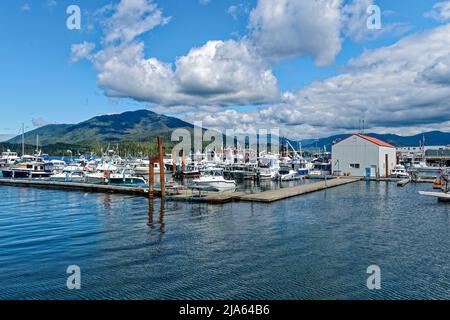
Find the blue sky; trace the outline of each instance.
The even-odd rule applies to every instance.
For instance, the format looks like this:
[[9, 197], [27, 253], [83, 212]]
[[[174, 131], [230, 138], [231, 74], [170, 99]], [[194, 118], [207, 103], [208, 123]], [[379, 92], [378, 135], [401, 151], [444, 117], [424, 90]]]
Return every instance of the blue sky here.
[[[245, 117], [270, 126], [278, 124], [287, 131], [296, 130], [296, 137], [305, 138], [322, 134], [350, 131], [349, 123], [328, 124], [321, 127], [316, 118], [306, 119], [302, 115], [307, 112], [322, 117], [316, 109], [325, 110], [326, 106], [318, 106], [320, 98], [310, 106], [299, 102], [291, 103], [275, 97], [287, 93], [295, 95], [297, 100], [312, 90], [311, 83], [317, 83], [323, 91], [324, 81], [352, 72], [349, 62], [361, 58], [363, 53], [382, 49], [410, 36], [441, 27], [445, 21], [423, 16], [439, 1], [374, 1], [382, 10], [382, 26], [392, 26], [392, 30], [373, 37], [369, 34], [358, 40], [340, 33], [341, 47], [330, 62], [318, 65], [315, 54], [298, 50], [292, 55], [269, 59], [263, 54], [250, 54], [248, 69], [253, 72], [254, 65], [259, 66], [255, 74], [270, 70], [269, 88], [275, 80], [278, 92], [270, 96], [246, 94], [243, 89], [230, 97], [211, 94], [210, 90], [223, 88], [203, 88], [201, 82], [194, 88], [184, 89], [175, 97], [161, 97], [160, 93], [142, 95], [139, 87], [135, 90], [131, 84], [124, 89], [112, 79], [103, 79], [118, 69], [107, 69], [112, 57], [100, 62], [97, 57], [72, 61], [73, 45], [93, 42], [97, 54], [112, 48], [123, 50], [137, 44], [143, 44], [145, 59], [153, 58], [162, 63], [172, 64], [169, 69], [176, 70], [175, 62], [182, 57], [190, 57], [189, 53], [192, 48], [203, 48], [211, 40], [234, 41], [227, 53], [248, 38], [257, 37], [252, 34], [249, 15], [256, 8], [263, 5], [257, 0], [211, 0], [205, 4], [198, 0], [140, 0], [157, 7], [148, 11], [148, 15], [154, 14], [156, 10], [169, 20], [136, 35], [131, 41], [117, 40], [113, 43], [105, 44], [105, 37], [113, 31], [104, 28], [104, 22], [119, 10], [119, 1], [8, 0], [0, 2], [0, 38], [3, 46], [0, 52], [0, 69], [1, 105], [0, 134], [18, 134], [22, 121], [29, 130], [47, 123], [76, 123], [97, 115], [146, 108], [192, 120], [203, 120], [207, 126], [219, 127], [228, 122]], [[367, 118], [375, 131], [396, 131], [399, 127], [406, 133], [413, 133], [415, 128], [419, 130], [447, 128], [448, 120], [438, 113], [423, 122], [417, 122], [417, 114], [408, 122], [408, 113], [404, 114], [405, 121], [381, 123], [377, 117], [370, 118], [371, 110], [364, 110], [357, 116], [352, 108], [348, 113], [355, 117]], [[66, 25], [66, 8], [73, 3], [81, 7], [82, 30], [67, 30]], [[298, 113], [297, 117], [276, 118], [269, 115], [281, 106], [288, 113]], [[180, 69], [180, 78], [196, 84], [198, 79], [189, 71]], [[106, 17], [94, 15], [95, 11], [112, 4]], [[298, 34], [300, 41], [307, 42], [312, 35]], [[261, 81], [257, 81], [248, 91], [258, 90]], [[272, 30], [263, 26], [258, 32], [263, 33]], [[194, 70], [192, 63], [197, 63], [190, 59], [186, 65]], [[361, 103], [366, 106], [378, 99], [374, 99]], [[218, 74], [223, 79], [233, 75]], [[148, 90], [165, 91], [165, 87]], [[294, 42], [297, 35], [289, 33]], [[322, 26], [315, 24], [308, 29]], [[229, 14], [234, 5], [234, 14]], [[267, 87], [262, 87], [261, 92], [265, 92]], [[318, 12], [316, 19], [322, 19]], [[446, 56], [446, 51], [439, 56]]]

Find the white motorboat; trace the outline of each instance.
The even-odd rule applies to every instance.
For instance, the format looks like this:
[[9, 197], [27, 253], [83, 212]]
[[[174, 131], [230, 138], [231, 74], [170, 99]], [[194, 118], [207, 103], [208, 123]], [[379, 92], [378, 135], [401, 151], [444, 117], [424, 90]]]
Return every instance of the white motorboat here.
[[63, 172], [67, 165], [65, 161], [61, 160], [50, 160], [50, 161], [53, 165], [55, 175], [56, 174]]
[[407, 172], [404, 166], [402, 165], [397, 165], [391, 170], [390, 175], [391, 177], [398, 178], [409, 178], [410, 176]]
[[88, 171], [87, 167], [83, 167], [82, 164], [71, 164], [67, 166], [59, 173], [57, 173], [51, 176], [51, 180], [69, 182], [79, 182], [84, 180], [85, 176], [85, 175]]
[[109, 183], [116, 184], [146, 184], [146, 182], [144, 178], [136, 176], [135, 171], [130, 168], [120, 168], [115, 172], [110, 174], [109, 177]]
[[219, 191], [236, 190], [236, 182], [233, 180], [226, 180], [223, 175], [223, 168], [210, 168], [202, 172], [201, 177], [192, 181], [191, 188], [193, 189], [211, 191]]
[[[139, 176], [143, 176], [148, 177], [149, 175], [149, 160], [141, 160], [139, 164], [136, 165], [133, 169], [136, 175]], [[159, 163], [155, 163], [153, 164], [154, 168], [154, 174], [159, 174], [160, 172], [160, 168]]]
[[325, 162], [314, 162], [312, 168], [309, 172], [308, 177], [310, 179], [326, 179], [330, 174], [331, 176], [331, 163]]
[[275, 180], [277, 179], [279, 174], [280, 164], [278, 157], [278, 155], [274, 155], [266, 154], [268, 155], [261, 156], [259, 160], [259, 178], [262, 180], [266, 180], [268, 179]]
[[302, 179], [302, 176], [295, 170], [294, 170], [290, 167], [286, 167], [288, 166], [284, 167], [281, 167], [279, 171], [279, 179], [282, 181], [289, 181], [298, 180]]
[[187, 165], [185, 171], [183, 172], [183, 176], [188, 177], [199, 177], [201, 174], [201, 168], [196, 162], [190, 163], [192, 164]]
[[118, 169], [116, 166], [110, 163], [102, 163], [97, 167], [96, 172], [92, 173], [89, 173], [85, 174], [85, 182], [92, 183], [109, 183], [109, 181], [110, 175], [116, 173]]
[[11, 167], [20, 159], [17, 154], [16, 152], [12, 152], [8, 149], [7, 151], [2, 153], [1, 155], [0, 162], [0, 168], [2, 168], [6, 169]]
[[432, 166], [428, 166], [425, 161], [413, 161], [411, 166], [407, 170], [413, 175], [424, 178], [438, 178], [443, 170], [445, 170], [445, 168], [438, 167]]

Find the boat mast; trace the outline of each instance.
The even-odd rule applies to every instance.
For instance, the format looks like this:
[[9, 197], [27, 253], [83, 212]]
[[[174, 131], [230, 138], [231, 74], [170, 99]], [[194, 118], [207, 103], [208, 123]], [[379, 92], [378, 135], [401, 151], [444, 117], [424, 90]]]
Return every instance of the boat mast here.
[[24, 156], [25, 152], [25, 144], [24, 129], [25, 131], [24, 127], [24, 123], [22, 123], [22, 156]]

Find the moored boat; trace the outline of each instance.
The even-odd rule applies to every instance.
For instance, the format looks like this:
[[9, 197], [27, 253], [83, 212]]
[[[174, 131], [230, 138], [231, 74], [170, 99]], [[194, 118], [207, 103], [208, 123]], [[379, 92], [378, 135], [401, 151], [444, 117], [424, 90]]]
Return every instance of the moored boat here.
[[115, 172], [110, 174], [108, 180], [109, 178], [109, 183], [114, 184], [146, 184], [146, 182], [144, 178], [136, 176], [135, 171], [129, 168], [120, 168]]
[[10, 169], [6, 170], [2, 170], [2, 174], [4, 178], [49, 178], [53, 173], [53, 164], [45, 161], [41, 158], [37, 157], [34, 161], [26, 162], [19, 163], [15, 165]]
[[190, 186], [193, 189], [203, 190], [210, 191], [219, 191], [236, 190], [236, 182], [233, 180], [225, 180], [223, 173], [223, 169], [219, 168], [211, 168], [206, 170], [202, 173], [201, 177], [193, 180]]
[[0, 159], [0, 169], [8, 169], [12, 167], [20, 158], [18, 156], [16, 152], [12, 152], [8, 149], [7, 151], [2, 153]]

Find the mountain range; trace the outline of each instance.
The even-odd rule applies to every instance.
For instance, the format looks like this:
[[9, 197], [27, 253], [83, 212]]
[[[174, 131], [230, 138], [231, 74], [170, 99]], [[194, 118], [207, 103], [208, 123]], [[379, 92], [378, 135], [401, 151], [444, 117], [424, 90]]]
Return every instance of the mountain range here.
[[[402, 136], [394, 134], [365, 133], [365, 135], [376, 138], [389, 143], [397, 147], [414, 146], [419, 146], [420, 143], [424, 141], [425, 145], [442, 146], [450, 145], [450, 133], [438, 131], [432, 131], [410, 136]], [[318, 148], [322, 150], [325, 148], [329, 151], [331, 150], [331, 145], [335, 142], [346, 138], [350, 134], [342, 134], [316, 139], [311, 139], [302, 141], [302, 146], [305, 148], [312, 148], [310, 149]], [[296, 146], [294, 141], [293, 143], [294, 147]]]
[[[25, 144], [35, 144], [39, 135], [39, 145], [44, 146], [60, 143], [73, 144], [79, 144], [97, 142], [102, 142], [115, 143], [129, 141], [138, 142], [147, 141], [159, 135], [169, 137], [174, 129], [183, 128], [192, 130], [194, 126], [189, 123], [176, 118], [158, 114], [148, 110], [139, 110], [116, 114], [98, 116], [77, 124], [50, 124], [25, 133]], [[21, 143], [22, 139], [21, 134], [7, 142], [15, 144]]]
[[[115, 143], [124, 142], [141, 142], [148, 141], [159, 135], [169, 139], [173, 129], [183, 128], [191, 130], [195, 127], [192, 124], [176, 118], [158, 114], [148, 110], [140, 110], [136, 111], [131, 111], [120, 114], [106, 115], [98, 116], [77, 124], [50, 124], [25, 133], [25, 143], [31, 145], [36, 143], [36, 137], [39, 136], [39, 142], [41, 146], [46, 146], [60, 143], [67, 144], [79, 144], [97, 142]], [[418, 146], [420, 142], [425, 139], [425, 145], [450, 145], [450, 133], [435, 131], [409, 136], [401, 136], [393, 134], [383, 134], [369, 133], [365, 135], [377, 138], [397, 146]], [[330, 150], [333, 142], [345, 138], [349, 134], [341, 134], [323, 138], [303, 140], [302, 143], [303, 148], [319, 148], [323, 150], [324, 147]], [[7, 141], [12, 144], [20, 144], [22, 140], [22, 136], [20, 135]], [[296, 141], [290, 140], [294, 147], [298, 146]]]

